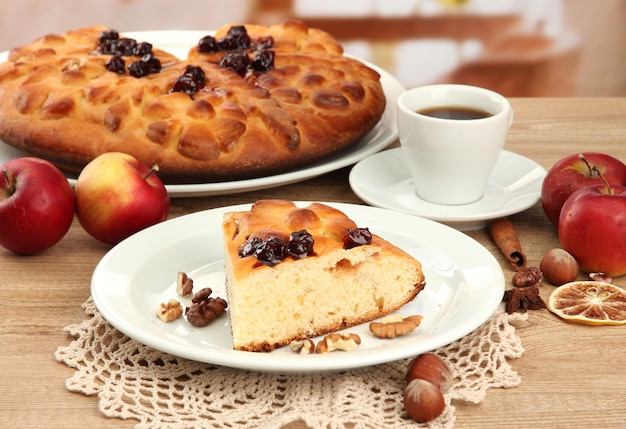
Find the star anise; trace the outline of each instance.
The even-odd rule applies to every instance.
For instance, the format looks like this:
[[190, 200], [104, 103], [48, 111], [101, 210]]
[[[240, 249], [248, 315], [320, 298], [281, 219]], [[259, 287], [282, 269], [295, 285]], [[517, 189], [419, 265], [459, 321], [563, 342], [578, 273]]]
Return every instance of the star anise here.
[[545, 303], [541, 297], [539, 292], [539, 288], [535, 285], [527, 288], [517, 288], [506, 290], [503, 297], [503, 301], [505, 304], [505, 311], [509, 314], [516, 312], [525, 312], [528, 310], [535, 310], [547, 308]]

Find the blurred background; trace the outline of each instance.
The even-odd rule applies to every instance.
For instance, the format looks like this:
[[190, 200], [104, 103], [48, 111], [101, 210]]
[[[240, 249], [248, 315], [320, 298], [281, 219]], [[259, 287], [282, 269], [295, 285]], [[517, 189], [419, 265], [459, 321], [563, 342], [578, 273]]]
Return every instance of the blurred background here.
[[465, 83], [487, 87], [508, 96], [626, 96], [626, 0], [289, 0], [55, 0], [1, 0], [0, 5], [0, 52], [31, 41], [46, 33], [62, 33], [70, 29], [99, 24], [122, 31], [149, 30], [213, 30], [227, 23], [278, 23], [287, 18], [297, 18], [333, 34], [344, 44], [346, 52], [376, 64], [393, 74], [407, 87], [440, 82]]

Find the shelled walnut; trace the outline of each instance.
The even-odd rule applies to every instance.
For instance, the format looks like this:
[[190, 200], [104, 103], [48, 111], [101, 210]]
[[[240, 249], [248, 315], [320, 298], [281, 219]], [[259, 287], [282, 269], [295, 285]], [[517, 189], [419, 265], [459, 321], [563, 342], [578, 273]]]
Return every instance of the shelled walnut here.
[[203, 288], [192, 297], [192, 305], [185, 310], [185, 314], [188, 322], [196, 327], [201, 327], [205, 326], [221, 314], [224, 313], [228, 303], [223, 299], [219, 297], [214, 298], [209, 296], [213, 293], [210, 288]]
[[325, 336], [324, 339], [319, 342], [316, 347], [316, 353], [328, 353], [336, 350], [347, 351], [351, 351], [360, 345], [362, 339], [355, 333], [345, 334], [332, 333]]
[[156, 311], [157, 316], [164, 322], [170, 322], [179, 318], [183, 315], [183, 310], [182, 305], [178, 301], [174, 299], [170, 299], [167, 303], [161, 303]]
[[179, 272], [177, 278], [177, 287], [176, 291], [178, 295], [185, 297], [191, 295], [193, 290], [193, 280], [187, 274], [183, 272]]
[[295, 340], [290, 343], [289, 346], [291, 350], [300, 354], [311, 354], [315, 352], [315, 345], [311, 339], [306, 339], [302, 340]]

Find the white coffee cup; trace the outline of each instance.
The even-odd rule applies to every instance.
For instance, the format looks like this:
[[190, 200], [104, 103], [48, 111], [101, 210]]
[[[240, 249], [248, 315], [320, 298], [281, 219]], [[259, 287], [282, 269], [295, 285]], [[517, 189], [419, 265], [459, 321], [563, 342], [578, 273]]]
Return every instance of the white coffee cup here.
[[[508, 131], [513, 119], [513, 111], [507, 99], [501, 95], [490, 90], [473, 86], [453, 84], [441, 84], [413, 88], [401, 94], [397, 102], [399, 139], [412, 174], [416, 191], [421, 199], [438, 205], [459, 205], [472, 203], [481, 199], [491, 174], [503, 149]], [[420, 113], [431, 108], [453, 108], [485, 111], [489, 116], [477, 119], [452, 119], [433, 117]]]

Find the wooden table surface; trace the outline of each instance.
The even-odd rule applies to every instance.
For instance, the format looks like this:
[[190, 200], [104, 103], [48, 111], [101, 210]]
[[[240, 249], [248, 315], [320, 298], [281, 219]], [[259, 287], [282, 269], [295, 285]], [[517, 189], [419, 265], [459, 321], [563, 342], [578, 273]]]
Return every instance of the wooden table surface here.
[[[132, 428], [137, 422], [105, 418], [98, 411], [97, 398], [69, 392], [64, 387], [65, 381], [74, 371], [54, 359], [56, 347], [69, 344], [70, 338], [61, 330], [67, 325], [81, 322], [86, 317], [80, 305], [88, 298], [92, 270], [108, 249], [88, 236], [75, 219], [68, 235], [56, 246], [37, 256], [22, 257], [0, 248], [0, 428]], [[522, 357], [511, 362], [522, 378], [522, 385], [511, 389], [490, 389], [481, 405], [456, 403], [457, 428], [591, 428], [626, 428], [626, 326], [592, 327], [567, 323], [546, 311], [533, 311], [518, 329], [525, 351]], [[559, 159], [572, 153], [583, 151], [605, 152], [626, 161], [626, 98], [593, 98], [525, 99], [511, 99], [515, 112], [515, 119], [505, 148], [535, 160], [548, 169]], [[171, 218], [224, 205], [252, 202], [262, 198], [331, 201], [363, 204], [350, 189], [348, 182], [349, 167], [317, 178], [296, 184], [261, 191], [223, 196], [172, 200]], [[511, 217], [531, 265], [537, 265], [545, 251], [559, 245], [557, 234], [538, 205]], [[484, 229], [467, 233], [492, 251], [500, 259], [508, 283], [513, 274]], [[554, 287], [543, 284], [542, 293], [545, 299]], [[614, 279], [614, 284], [626, 287], [625, 277]], [[288, 428], [304, 428], [303, 422], [294, 422]]]

